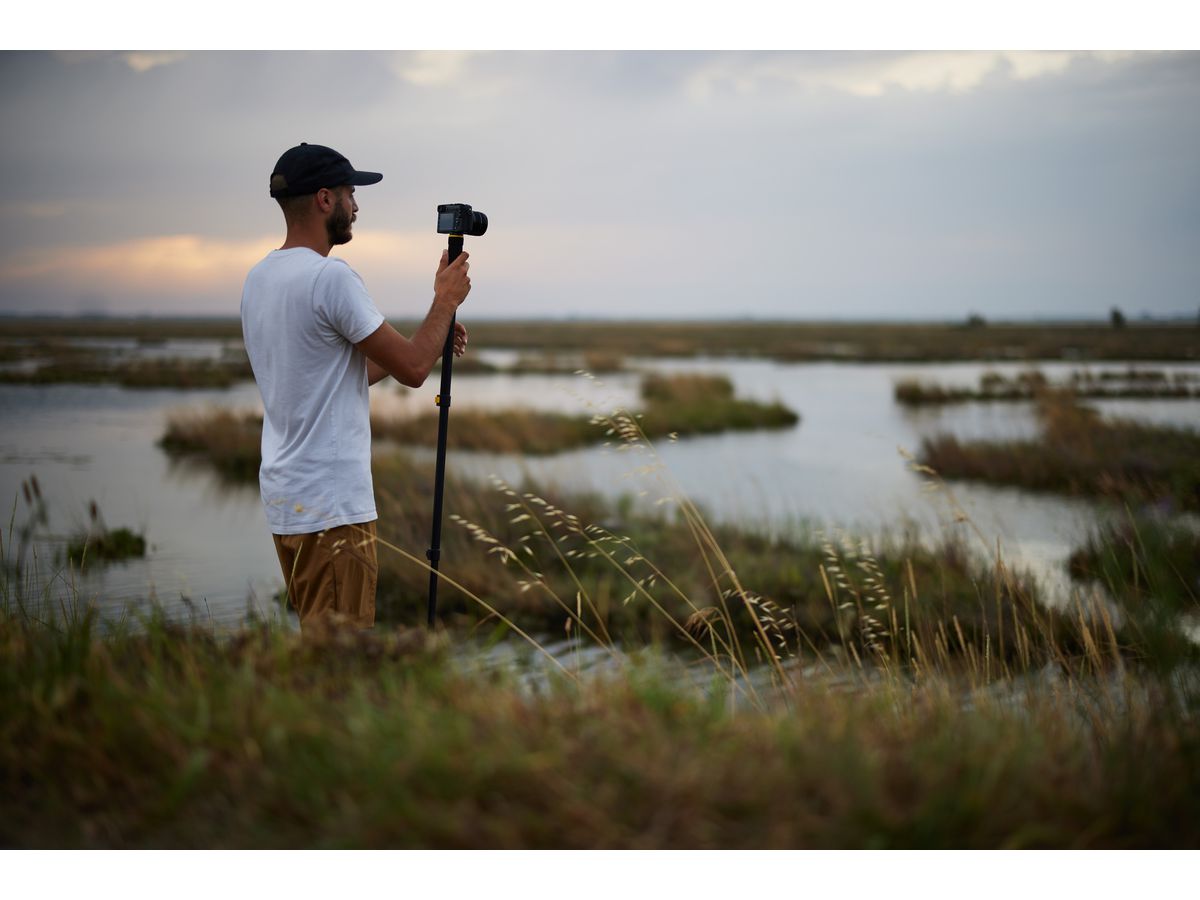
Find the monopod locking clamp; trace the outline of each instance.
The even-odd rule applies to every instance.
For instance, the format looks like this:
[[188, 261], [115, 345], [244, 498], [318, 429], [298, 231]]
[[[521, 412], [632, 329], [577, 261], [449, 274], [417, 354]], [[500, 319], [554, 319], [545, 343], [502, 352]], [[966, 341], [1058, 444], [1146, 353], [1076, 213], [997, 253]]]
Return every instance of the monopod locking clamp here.
[[[440, 543], [449, 409], [451, 402], [451, 384], [456, 316], [452, 317], [443, 348], [440, 387], [435, 402], [439, 409], [439, 424], [436, 463], [431, 547], [426, 554], [431, 567], [427, 621], [431, 627], [435, 622], [440, 556]], [[438, 206], [437, 232], [448, 235], [448, 264], [454, 262], [462, 252], [465, 235], [482, 236], [488, 228], [487, 216], [466, 204], [446, 204]]]

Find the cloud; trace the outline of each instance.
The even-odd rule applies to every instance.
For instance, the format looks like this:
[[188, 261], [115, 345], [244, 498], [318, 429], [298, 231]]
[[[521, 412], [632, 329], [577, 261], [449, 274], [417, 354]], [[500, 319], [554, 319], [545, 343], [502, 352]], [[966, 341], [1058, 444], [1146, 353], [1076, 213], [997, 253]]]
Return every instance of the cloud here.
[[[42, 295], [78, 296], [89, 292], [109, 297], [117, 307], [167, 297], [215, 302], [224, 297], [223, 306], [239, 296], [246, 273], [271, 250], [280, 246], [281, 233], [240, 240], [226, 240], [190, 234], [145, 237], [91, 246], [52, 246], [13, 255], [0, 263], [0, 294], [18, 298], [33, 290]], [[364, 273], [374, 285], [385, 286], [396, 281], [432, 281], [436, 258], [431, 253], [428, 233], [364, 230], [347, 246], [336, 251]]]
[[686, 91], [693, 99], [705, 99], [717, 93], [730, 92], [745, 94], [757, 92], [771, 85], [805, 89], [826, 89], [861, 97], [880, 97], [892, 91], [965, 93], [980, 87], [991, 77], [1006, 77], [1021, 81], [1062, 73], [1077, 59], [1091, 59], [1107, 63], [1118, 62], [1134, 55], [1126, 52], [957, 51], [932, 51], [888, 54], [860, 53], [828, 53], [757, 56], [723, 55], [706, 62], [686, 78]]
[[77, 287], [102, 285], [111, 290], [137, 292], [169, 292], [206, 290], [230, 282], [239, 283], [249, 268], [278, 242], [277, 236], [240, 241], [217, 240], [193, 235], [172, 235], [143, 238], [90, 247], [61, 246], [41, 248], [0, 264], [0, 283], [47, 280]]
[[175, 51], [134, 51], [121, 54], [121, 58], [130, 68], [139, 73], [144, 73], [156, 67], [176, 63], [186, 58], [186, 53]]
[[453, 82], [461, 76], [468, 62], [474, 54], [464, 51], [419, 51], [414, 53], [400, 53], [395, 56], [392, 63], [393, 71], [406, 82], [423, 87], [442, 86]]
[[62, 62], [69, 64], [78, 64], [97, 61], [117, 60], [123, 63], [129, 68], [140, 74], [157, 67], [181, 62], [189, 55], [182, 51], [155, 51], [141, 50], [137, 51], [55, 51], [54, 56]]

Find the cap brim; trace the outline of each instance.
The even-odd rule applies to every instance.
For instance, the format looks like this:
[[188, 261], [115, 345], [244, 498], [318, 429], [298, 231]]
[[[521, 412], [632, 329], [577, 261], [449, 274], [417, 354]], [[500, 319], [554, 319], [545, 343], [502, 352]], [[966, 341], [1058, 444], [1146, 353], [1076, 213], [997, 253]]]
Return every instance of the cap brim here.
[[383, 177], [382, 173], [359, 171], [355, 171], [353, 175], [347, 184], [355, 186], [362, 186], [375, 184], [381, 181]]

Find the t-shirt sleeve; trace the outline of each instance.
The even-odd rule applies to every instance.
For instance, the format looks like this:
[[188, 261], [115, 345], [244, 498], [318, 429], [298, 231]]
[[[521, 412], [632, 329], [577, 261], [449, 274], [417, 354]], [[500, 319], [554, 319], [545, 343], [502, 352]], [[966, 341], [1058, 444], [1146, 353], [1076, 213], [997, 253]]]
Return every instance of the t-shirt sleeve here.
[[350, 266], [339, 260], [330, 260], [318, 277], [314, 293], [314, 309], [320, 321], [351, 343], [357, 343], [372, 334], [383, 323], [384, 317], [379, 311], [370, 297], [361, 278]]

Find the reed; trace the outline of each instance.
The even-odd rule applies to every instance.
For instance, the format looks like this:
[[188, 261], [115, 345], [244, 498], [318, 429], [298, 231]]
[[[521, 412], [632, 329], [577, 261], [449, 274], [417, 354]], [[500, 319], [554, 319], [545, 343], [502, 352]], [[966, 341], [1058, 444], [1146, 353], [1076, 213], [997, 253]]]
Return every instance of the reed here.
[[[997, 558], [981, 566], [961, 542], [924, 557], [903, 539], [892, 546], [831, 534], [801, 545], [714, 528], [663, 473], [671, 515], [654, 517], [587, 497], [561, 497], [496, 482], [494, 497], [462, 482], [446, 494], [461, 543], [479, 556], [447, 552], [449, 621], [511, 631], [533, 610], [552, 609], [559, 634], [609, 650], [610, 665], [580, 669], [522, 629], [537, 655], [508, 671], [479, 665], [454, 647], [464, 632], [381, 627], [373, 635], [335, 631], [298, 636], [276, 623], [251, 624], [231, 632], [171, 623], [158, 613], [114, 623], [52, 591], [71, 579], [52, 579], [37, 597], [0, 565], [0, 843], [12, 847], [739, 847], [1188, 847], [1200, 840], [1200, 697], [1192, 657], [1173, 657], [1166, 668], [1148, 664], [1160, 646], [1099, 609], [1076, 603], [1055, 612], [1039, 605], [1034, 588]], [[391, 578], [413, 578], [421, 602], [428, 570], [420, 559], [428, 524], [403, 509], [424, 509], [429, 476], [399, 455], [377, 462], [383, 591]], [[634, 416], [620, 414], [606, 422], [641, 468], [658, 464]], [[773, 569], [804, 601], [792, 605], [762, 589]], [[797, 609], [827, 607], [824, 628], [803, 620]], [[668, 656], [645, 645], [669, 640], [685, 652]]]
[[91, 613], [50, 626], [5, 610], [0, 617], [0, 845], [47, 848], [1023, 848], [1191, 847], [1200, 839], [1200, 738], [1195, 687], [1124, 676], [1101, 682], [1045, 680], [980, 689], [932, 678], [914, 686], [890, 679], [857, 688], [817, 675], [796, 686], [787, 703], [758, 708], [729, 704], [727, 690], [697, 690], [678, 668], [652, 660], [582, 680], [543, 678], [532, 691], [514, 676], [458, 663], [446, 641], [416, 630], [360, 635], [343, 632], [305, 639], [265, 625], [227, 633], [150, 618], [132, 627], [104, 629]]
[[1200, 431], [1101, 418], [1095, 411], [1079, 404], [1071, 392], [1050, 390], [1039, 396], [1037, 409], [1043, 432], [1037, 440], [1011, 441], [961, 441], [948, 434], [924, 441], [920, 453], [922, 461], [946, 477], [978, 480], [1042, 491], [1110, 498], [1133, 504], [1160, 503], [1183, 511], [1200, 511]]
[[158, 445], [173, 458], [199, 460], [214, 467], [225, 478], [233, 482], [256, 483], [261, 459], [262, 416], [251, 412], [240, 412], [221, 407], [210, 407], [203, 409], [173, 412], [168, 418], [167, 426]]
[[[732, 384], [725, 376], [698, 375], [645, 375], [642, 384], [643, 409], [638, 413], [640, 430], [651, 436], [706, 434], [730, 431], [793, 427], [799, 420], [799, 416], [779, 402], [763, 403], [735, 397]], [[548, 454], [604, 441], [614, 436], [611, 428], [599, 429], [595, 426], [604, 422], [606, 415], [578, 416], [524, 409], [492, 411], [468, 410], [455, 411], [447, 442], [451, 448], [501, 453]], [[426, 413], [405, 419], [372, 417], [372, 435], [406, 445], [437, 445], [437, 413]]]
[[[715, 526], [667, 479], [658, 506], [561, 493], [533, 485], [496, 484], [493, 493], [449, 473], [445, 509], [453, 527], [444, 532], [443, 555], [457, 585], [441, 592], [441, 612], [448, 622], [473, 629], [501, 620], [534, 633], [586, 634], [607, 645], [660, 643], [720, 659], [731, 670], [756, 663], [802, 665], [841, 656], [911, 672], [928, 668], [933, 656], [943, 671], [952, 665], [979, 670], [972, 675], [986, 681], [990, 673], [1028, 671], [1111, 644], [1091, 611], [1062, 598], [1045, 597], [1031, 577], [1010, 567], [984, 541], [972, 552], [961, 535], [950, 534], [933, 548], [907, 534], [874, 541], [804, 529], [770, 536], [728, 526]], [[381, 552], [378, 604], [381, 622], [412, 623], [422, 621], [429, 572], [418, 561], [429, 538], [433, 463], [382, 452], [373, 460], [380, 538], [406, 553]], [[257, 469], [258, 420], [222, 412], [173, 422], [172, 446], [211, 440], [216, 447], [203, 450], [229, 477], [245, 477]], [[630, 455], [631, 468], [664, 472], [637, 418], [629, 413], [612, 416], [592, 427], [611, 432]]]
[[178, 358], [113, 360], [98, 354], [87, 353], [64, 355], [56, 352], [50, 356], [35, 357], [37, 364], [34, 368], [0, 370], [0, 383], [21, 384], [48, 384], [71, 383], [98, 384], [110, 383], [132, 388], [155, 388], [200, 389], [227, 388], [238, 382], [251, 379], [253, 374], [247, 359], [219, 360]]
[[1009, 378], [993, 371], [981, 374], [977, 388], [949, 386], [908, 378], [899, 380], [894, 384], [893, 395], [896, 402], [906, 406], [940, 405], [967, 402], [1014, 401], [1034, 401], [1048, 389], [1069, 389], [1077, 399], [1189, 399], [1200, 397], [1200, 386], [1195, 375], [1185, 372], [1167, 373], [1159, 370], [1127, 368], [1123, 370], [1075, 370], [1060, 384], [1053, 385], [1040, 370], [1032, 369]]

